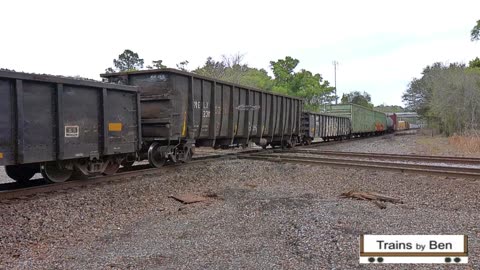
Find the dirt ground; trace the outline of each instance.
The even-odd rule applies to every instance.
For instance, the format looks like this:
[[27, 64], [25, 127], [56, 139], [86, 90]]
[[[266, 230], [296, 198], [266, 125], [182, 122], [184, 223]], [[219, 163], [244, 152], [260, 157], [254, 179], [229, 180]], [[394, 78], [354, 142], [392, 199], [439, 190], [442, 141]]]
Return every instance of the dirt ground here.
[[[278, 269], [440, 269], [444, 266], [422, 265], [391, 265], [387, 267], [358, 264], [359, 234], [467, 234], [469, 238], [470, 263], [454, 269], [480, 269], [479, 181], [435, 176], [323, 166], [284, 164], [243, 160], [224, 160], [205, 164], [165, 169], [162, 174], [151, 174], [133, 178], [126, 182], [92, 187], [0, 203], [0, 269]], [[347, 142], [322, 147], [345, 151], [458, 155], [465, 155], [445, 144], [447, 138], [415, 136], [384, 137]], [[343, 198], [339, 195], [350, 190], [374, 191], [402, 199], [403, 204], [387, 204], [387, 209], [381, 209], [371, 202]], [[168, 196], [187, 193], [204, 196], [207, 201], [186, 205]]]

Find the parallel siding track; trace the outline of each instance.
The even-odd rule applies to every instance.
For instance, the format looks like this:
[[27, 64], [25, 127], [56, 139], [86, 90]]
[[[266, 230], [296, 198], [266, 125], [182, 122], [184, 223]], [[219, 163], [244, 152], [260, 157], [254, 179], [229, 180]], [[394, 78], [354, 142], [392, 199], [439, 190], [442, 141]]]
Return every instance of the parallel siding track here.
[[[298, 151], [294, 150], [287, 153], [259, 154], [255, 154], [239, 157], [245, 159], [260, 160], [272, 162], [291, 163], [295, 163], [313, 165], [322, 165], [379, 170], [390, 170], [404, 172], [426, 174], [433, 174], [452, 177], [469, 178], [480, 179], [480, 159], [472, 158], [429, 156], [406, 155], [384, 154], [361, 153], [345, 152], [323, 151]], [[339, 156], [341, 158], [332, 158], [327, 156]], [[320, 157], [321, 154], [328, 157]]]
[[480, 165], [480, 158], [461, 157], [449, 156], [437, 156], [415, 155], [388, 154], [384, 153], [373, 153], [351, 152], [345, 152], [322, 150], [322, 151], [308, 149], [304, 149], [300, 150], [292, 150], [288, 153], [300, 153], [316, 155], [342, 156], [353, 157], [359, 157], [392, 160], [415, 161], [423, 162], [428, 161], [428, 162], [451, 163], [458, 163], [467, 164]]

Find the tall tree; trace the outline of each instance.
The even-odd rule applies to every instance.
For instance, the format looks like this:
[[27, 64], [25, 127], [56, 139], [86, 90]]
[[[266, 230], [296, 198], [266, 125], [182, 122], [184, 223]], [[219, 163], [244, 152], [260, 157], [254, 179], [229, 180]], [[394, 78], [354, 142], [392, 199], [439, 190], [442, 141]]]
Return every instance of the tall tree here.
[[436, 63], [431, 66], [427, 66], [424, 70], [420, 79], [414, 79], [409, 85], [403, 97], [407, 107], [416, 110], [420, 115], [428, 120], [434, 120], [439, 123], [441, 128], [447, 135], [457, 132], [462, 132], [471, 129], [476, 129], [480, 128], [480, 70], [475, 68], [467, 68], [465, 64], [453, 63], [449, 65], [445, 65], [440, 63]]
[[188, 67], [189, 61], [187, 60], [185, 60], [177, 64], [176, 65], [177, 69], [184, 71], [188, 71], [187, 65]]
[[476, 57], [476, 58], [470, 61], [469, 63], [469, 67], [472, 68], [480, 68], [480, 58], [478, 57]]
[[471, 31], [471, 41], [476, 41], [480, 40], [480, 20], [478, 20], [476, 25], [475, 25]]
[[333, 95], [334, 88], [330, 86], [328, 81], [324, 81], [320, 74], [313, 74], [313, 73], [302, 68], [299, 72], [295, 72], [295, 69], [299, 63], [299, 60], [288, 56], [284, 59], [280, 59], [276, 61], [271, 61], [270, 65], [275, 77], [273, 91], [296, 96], [305, 99], [305, 106], [307, 110], [318, 111], [321, 104], [329, 102], [334, 99], [332, 95]]
[[238, 84], [291, 95], [304, 99], [307, 110], [319, 110], [320, 104], [329, 103], [334, 100], [333, 93], [334, 88], [330, 86], [328, 81], [323, 80], [322, 76], [303, 69], [298, 72], [294, 71], [300, 61], [289, 56], [279, 60], [270, 62], [270, 66], [274, 74], [275, 78], [271, 78], [266, 70], [249, 67], [247, 64], [243, 63], [243, 55], [238, 53], [233, 55], [227, 56], [223, 55], [221, 61], [215, 61], [212, 57], [208, 57], [204, 65], [193, 70], [194, 73]]
[[192, 72], [205, 76], [210, 77], [217, 79], [223, 79], [225, 74], [225, 70], [226, 68], [225, 63], [224, 63], [220, 61], [216, 61], [211, 57], [207, 57], [206, 61], [202, 67], [199, 67]]
[[295, 77], [294, 73], [294, 69], [296, 68], [300, 61], [289, 56], [288, 56], [284, 58], [286, 59], [279, 59], [275, 62], [276, 61], [270, 61], [270, 66], [273, 72], [275, 79], [277, 85], [283, 85], [287, 86], [292, 82], [294, 77]]
[[352, 91], [352, 92], [345, 94], [342, 95], [341, 102], [343, 104], [347, 104], [351, 103], [370, 108], [373, 108], [373, 104], [371, 102], [371, 95], [364, 91], [363, 93], [362, 93], [358, 91]]
[[118, 56], [118, 59], [114, 59], [113, 61], [114, 65], [118, 71], [122, 72], [125, 71], [130, 71], [142, 69], [144, 64], [144, 60], [139, 57], [138, 54], [130, 50], [126, 49], [123, 53]]
[[272, 79], [268, 74], [268, 72], [264, 69], [250, 68], [250, 67], [244, 72], [239, 84], [245, 85], [258, 88], [260, 89], [269, 91], [272, 90], [274, 83]]
[[110, 67], [105, 69], [105, 73], [114, 73], [117, 71], [115, 70], [111, 67]]
[[164, 65], [163, 64], [163, 60], [153, 60], [152, 63], [153, 64], [146, 67], [149, 69], [160, 69], [168, 67]]
[[405, 111], [403, 107], [396, 105], [391, 105], [381, 104], [383, 105], [375, 106], [374, 108], [375, 110], [387, 113], [392, 113], [403, 112]]
[[420, 115], [425, 117], [429, 117], [428, 114], [430, 111], [434, 88], [433, 87], [433, 82], [437, 80], [436, 75], [442, 70], [446, 68], [441, 62], [437, 62], [429, 66], [425, 67], [422, 73], [422, 77], [419, 79], [415, 78], [410, 82], [406, 91], [402, 97], [403, 100], [406, 105], [406, 109], [410, 111], [416, 111]]
[[250, 67], [247, 64], [243, 63], [243, 55], [239, 53], [229, 56], [223, 55], [221, 60], [217, 61], [210, 57], [209, 56], [203, 66], [191, 71], [197, 74], [222, 80], [234, 83], [267, 90], [271, 90], [273, 83], [271, 78], [264, 69], [258, 69]]

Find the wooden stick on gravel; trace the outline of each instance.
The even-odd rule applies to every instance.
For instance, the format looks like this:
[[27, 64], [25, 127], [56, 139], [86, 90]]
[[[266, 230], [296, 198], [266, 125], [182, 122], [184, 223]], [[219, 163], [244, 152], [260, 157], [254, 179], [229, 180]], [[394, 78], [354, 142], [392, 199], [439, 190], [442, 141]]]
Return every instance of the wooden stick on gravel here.
[[392, 197], [382, 194], [374, 192], [369, 192], [357, 191], [351, 190], [351, 191], [340, 194], [343, 196], [342, 197], [359, 199], [360, 200], [366, 200], [371, 201], [381, 209], [385, 209], [386, 205], [381, 202], [400, 203], [404, 203], [400, 199]]

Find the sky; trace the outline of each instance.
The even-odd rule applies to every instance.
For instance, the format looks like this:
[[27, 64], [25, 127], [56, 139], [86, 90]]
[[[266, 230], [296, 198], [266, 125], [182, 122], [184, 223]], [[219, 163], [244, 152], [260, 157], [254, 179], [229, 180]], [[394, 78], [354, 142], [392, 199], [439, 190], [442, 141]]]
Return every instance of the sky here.
[[188, 68], [193, 69], [202, 65], [209, 56], [219, 60], [222, 55], [243, 54], [245, 63], [250, 66], [269, 70], [269, 62], [291, 56], [301, 61], [296, 70], [304, 69], [320, 74], [333, 85], [334, 81], [333, 61], [337, 61], [337, 83], [338, 95], [352, 91], [366, 91], [371, 95], [373, 104], [403, 105], [401, 97], [411, 79], [420, 76], [423, 68], [436, 62], [452, 63], [459, 62], [467, 63], [475, 57], [480, 57], [480, 42], [470, 42], [470, 31], [480, 18], [480, 0], [371, 1], [367, 0], [307, 1], [264, 1], [258, 0], [226, 1], [198, 0], [186, 1], [148, 1], [144, 0], [128, 1], [119, 0], [113, 1], [53, 1], [49, 0], [35, 1], [16, 0], [2, 2], [0, 53], [0, 67], [27, 72], [86, 77], [100, 80], [99, 74], [113, 65], [113, 60], [126, 49], [134, 51], [149, 64], [154, 60], [162, 59], [167, 66], [172, 67], [184, 60], [189, 60]]

